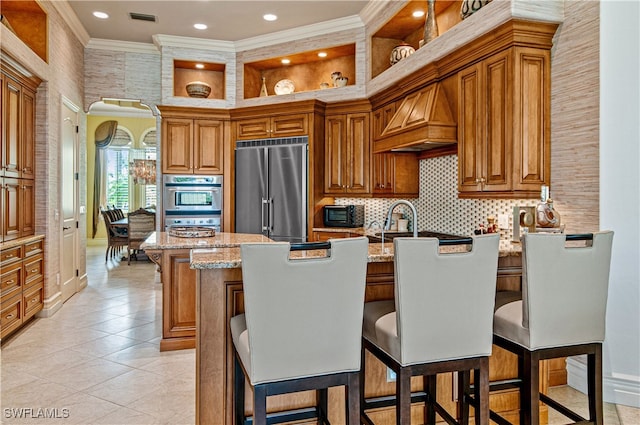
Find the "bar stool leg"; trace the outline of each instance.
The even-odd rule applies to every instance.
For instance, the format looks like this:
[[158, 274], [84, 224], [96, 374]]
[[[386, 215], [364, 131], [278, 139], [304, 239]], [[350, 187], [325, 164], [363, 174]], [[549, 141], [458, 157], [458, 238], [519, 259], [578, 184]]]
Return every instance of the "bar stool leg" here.
[[523, 369], [521, 374], [523, 381], [520, 394], [521, 400], [520, 423], [523, 425], [539, 425], [539, 357], [537, 353], [525, 349], [519, 362], [519, 366]]
[[602, 348], [600, 344], [598, 344], [595, 349], [595, 353], [587, 355], [588, 381], [588, 397], [590, 420], [595, 422], [596, 425], [604, 425], [603, 414], [603, 406], [602, 402], [603, 396], [602, 371]]
[[266, 385], [254, 385], [254, 404], [253, 421], [253, 425], [267, 425], [266, 397]]
[[432, 402], [435, 402], [437, 399], [437, 394], [436, 390], [437, 386], [437, 375], [428, 375], [423, 377], [423, 383], [425, 390], [427, 394], [427, 399], [425, 403], [425, 424], [435, 425], [436, 421], [436, 411]]
[[351, 373], [348, 377], [348, 384], [345, 390], [345, 398], [346, 396], [345, 405], [347, 410], [345, 418], [348, 425], [360, 425], [360, 419], [361, 399], [359, 377], [359, 373]]
[[490, 415], [489, 408], [489, 362], [488, 358], [482, 358], [480, 369], [475, 369], [474, 380], [475, 384], [474, 389], [476, 399], [475, 414], [475, 423], [479, 425], [489, 425], [489, 419]]
[[328, 401], [328, 390], [325, 388], [316, 390], [316, 407], [318, 416], [317, 419], [319, 424], [323, 424], [327, 421]]
[[396, 376], [396, 395], [397, 399], [396, 420], [397, 425], [411, 425], [411, 372], [410, 368], [401, 367]]
[[234, 355], [234, 400], [235, 422], [236, 425], [244, 425], [244, 414], [245, 392], [245, 377], [239, 360], [237, 356], [238, 355]]

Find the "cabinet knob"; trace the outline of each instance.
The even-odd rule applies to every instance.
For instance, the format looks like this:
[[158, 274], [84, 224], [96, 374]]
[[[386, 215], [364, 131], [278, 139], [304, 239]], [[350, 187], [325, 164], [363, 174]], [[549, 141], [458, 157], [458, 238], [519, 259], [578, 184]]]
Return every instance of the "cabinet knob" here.
[[37, 301], [37, 298], [35, 297], [34, 298], [33, 297], [31, 301], [32, 303]]
[[6, 319], [10, 319], [14, 317], [14, 315], [12, 314], [10, 314], [5, 317]]
[[12, 280], [9, 280], [4, 283], [7, 285], [9, 285], [14, 283], [15, 282], [12, 278]]
[[32, 269], [31, 268], [30, 272], [33, 273], [37, 272], [39, 270], [36, 268]]
[[26, 173], [28, 170], [26, 167], [22, 169], [23, 170], [21, 171]]

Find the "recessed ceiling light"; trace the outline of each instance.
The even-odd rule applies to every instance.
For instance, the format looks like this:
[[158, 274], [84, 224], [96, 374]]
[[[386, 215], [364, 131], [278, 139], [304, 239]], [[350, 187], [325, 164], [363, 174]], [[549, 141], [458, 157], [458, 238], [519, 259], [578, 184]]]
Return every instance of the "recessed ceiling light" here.
[[96, 18], [103, 19], [108, 19], [109, 17], [109, 15], [107, 13], [98, 11], [94, 11], [93, 14]]
[[318, 57], [324, 58], [327, 57], [327, 53], [325, 52], [319, 52], [318, 55]]
[[198, 69], [204, 69], [205, 65], [204, 67], [204, 64], [198, 63], [194, 65], [196, 66], [195, 67]]
[[419, 18], [425, 15], [425, 12], [421, 10], [417, 10], [412, 13], [412, 17]]
[[263, 14], [263, 19], [267, 21], [273, 21], [277, 20], [277, 16], [274, 14], [265, 14], [264, 16]]
[[282, 58], [281, 63], [286, 64], [290, 64], [290, 59], [285, 59], [287, 58], [283, 59]]
[[204, 30], [208, 28], [207, 24], [197, 23], [193, 25], [194, 27], [195, 28], [199, 30]]

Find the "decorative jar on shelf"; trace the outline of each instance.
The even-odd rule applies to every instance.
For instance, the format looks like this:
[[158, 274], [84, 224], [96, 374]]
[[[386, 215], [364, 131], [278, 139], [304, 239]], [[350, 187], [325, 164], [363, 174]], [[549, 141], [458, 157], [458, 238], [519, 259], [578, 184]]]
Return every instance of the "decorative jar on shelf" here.
[[194, 81], [186, 84], [186, 91], [190, 97], [199, 98], [207, 98], [211, 92], [211, 87], [207, 83], [199, 81]]
[[460, 15], [463, 20], [468, 17], [490, 2], [492, 0], [462, 0]]
[[415, 49], [408, 44], [402, 44], [393, 48], [390, 55], [390, 64], [393, 65], [405, 58], [415, 53]]

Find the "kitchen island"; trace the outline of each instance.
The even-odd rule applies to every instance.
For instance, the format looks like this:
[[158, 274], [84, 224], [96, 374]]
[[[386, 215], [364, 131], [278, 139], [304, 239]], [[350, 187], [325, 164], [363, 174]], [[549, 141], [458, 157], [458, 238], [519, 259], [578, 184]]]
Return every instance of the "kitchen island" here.
[[160, 342], [160, 351], [194, 348], [196, 344], [196, 271], [190, 268], [190, 253], [192, 249], [199, 248], [211, 249], [236, 247], [245, 242], [262, 242], [271, 240], [261, 235], [228, 233], [216, 233], [214, 237], [174, 237], [165, 232], [156, 232], [151, 235], [141, 246], [150, 259], [159, 266], [163, 288], [162, 329], [162, 338]]
[[[210, 249], [193, 249], [191, 253], [191, 267], [197, 270], [196, 305], [196, 423], [211, 425], [229, 425], [233, 424], [232, 411], [232, 341], [228, 324], [231, 317], [244, 311], [240, 251], [239, 247], [217, 247]], [[393, 299], [394, 264], [393, 244], [369, 243], [369, 249], [365, 301]], [[498, 290], [512, 290], [519, 280], [521, 247], [508, 241], [501, 241], [499, 262], [498, 281]], [[386, 396], [395, 392], [395, 382], [388, 382], [386, 368], [367, 352], [367, 380], [366, 397]], [[517, 371], [517, 358], [495, 346], [490, 361], [490, 379], [494, 381], [516, 377]], [[504, 390], [491, 395], [491, 408], [516, 424], [518, 419], [518, 390]], [[311, 406], [316, 402], [314, 391], [271, 397], [268, 402], [268, 411], [276, 411]], [[452, 374], [440, 374], [438, 378], [438, 401], [455, 415]], [[334, 424], [343, 424], [344, 388], [331, 388], [329, 392], [330, 415], [329, 420]], [[379, 424], [394, 424], [395, 420], [393, 408], [381, 408], [369, 415]], [[420, 423], [423, 408], [416, 404], [412, 409], [413, 422]], [[541, 384], [546, 391], [548, 373], [546, 364], [541, 362]], [[417, 377], [412, 382], [412, 390], [421, 390], [422, 380]], [[250, 390], [248, 385], [245, 412], [251, 413]], [[546, 422], [547, 414], [546, 406], [541, 406], [541, 416]], [[314, 255], [295, 252], [291, 255]], [[443, 247], [442, 249], [459, 249], [459, 247]]]

